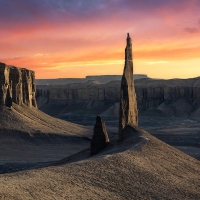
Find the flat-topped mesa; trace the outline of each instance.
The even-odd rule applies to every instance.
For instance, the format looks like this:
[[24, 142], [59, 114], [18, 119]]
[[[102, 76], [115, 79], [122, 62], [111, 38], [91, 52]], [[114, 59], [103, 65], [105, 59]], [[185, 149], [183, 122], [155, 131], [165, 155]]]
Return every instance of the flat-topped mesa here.
[[138, 112], [137, 105], [136, 96], [133, 78], [133, 70], [132, 51], [132, 41], [128, 32], [127, 41], [126, 39], [127, 43], [125, 50], [125, 63], [123, 75], [121, 81], [120, 99], [119, 118], [119, 140], [123, 140], [124, 136], [123, 129], [128, 125], [138, 126]]
[[13, 102], [19, 105], [23, 105], [24, 104], [28, 106], [28, 107], [32, 107], [32, 106], [37, 108], [37, 105], [35, 95], [36, 90], [35, 81], [35, 75], [34, 71], [28, 70], [24, 68], [20, 68], [12, 66], [7, 65], [3, 63], [0, 63], [0, 106], [4, 106], [11, 107]]

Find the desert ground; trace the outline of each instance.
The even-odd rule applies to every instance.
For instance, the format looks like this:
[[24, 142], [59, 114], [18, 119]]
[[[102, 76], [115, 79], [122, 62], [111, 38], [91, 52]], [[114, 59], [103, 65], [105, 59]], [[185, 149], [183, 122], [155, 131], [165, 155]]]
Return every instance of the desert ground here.
[[[12, 109], [6, 108], [1, 108], [1, 156], [0, 195], [0, 199], [109, 199], [200, 199], [200, 162], [196, 159], [157, 139], [153, 136], [139, 128], [129, 128], [127, 131], [127, 139], [119, 144], [117, 137], [116, 127], [108, 127], [108, 133], [111, 141], [109, 146], [100, 153], [94, 156], [90, 156], [90, 140], [92, 136], [93, 130], [92, 126], [85, 127], [50, 117], [38, 110], [34, 108], [21, 107], [17, 105], [13, 105]], [[169, 131], [162, 126], [151, 128], [146, 127], [151, 134], [162, 134]], [[195, 130], [195, 126], [192, 129], [187, 131]]]
[[92, 130], [87, 128], [80, 125], [76, 125], [72, 123], [53, 118], [40, 111], [35, 108], [29, 108], [25, 106], [19, 106], [15, 104], [10, 108], [2, 107], [0, 113], [1, 113], [0, 128], [1, 145], [0, 158], [0, 173], [4, 173], [28, 169], [38, 167], [45, 166], [53, 161], [58, 160], [87, 148], [90, 142], [89, 139], [92, 134]]
[[196, 120], [192, 120], [187, 118], [175, 117], [149, 117], [149, 121], [147, 117], [141, 117], [141, 124], [140, 126], [147, 131], [157, 138], [170, 145], [178, 149], [199, 160], [200, 160], [200, 123]]

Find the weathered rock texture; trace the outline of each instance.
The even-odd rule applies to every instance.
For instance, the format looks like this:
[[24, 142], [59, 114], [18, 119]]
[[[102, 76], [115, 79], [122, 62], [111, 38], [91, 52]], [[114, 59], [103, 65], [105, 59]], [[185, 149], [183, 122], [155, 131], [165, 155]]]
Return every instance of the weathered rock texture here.
[[91, 155], [93, 155], [97, 153], [103, 149], [109, 144], [109, 140], [106, 128], [105, 123], [101, 118], [102, 117], [97, 116], [96, 119], [96, 123], [94, 127], [94, 132], [91, 142]]
[[[97, 115], [101, 115], [108, 124], [110, 120], [115, 120], [116, 125], [119, 115], [120, 89], [121, 85], [120, 81], [115, 81], [105, 84], [99, 84], [96, 82], [92, 81], [82, 84], [70, 84], [59, 86], [37, 86], [37, 99], [38, 107], [44, 112], [50, 115], [55, 116], [70, 121], [84, 124], [88, 122], [92, 125]], [[159, 116], [168, 115], [166, 116], [189, 117], [199, 119], [200, 115], [200, 77], [187, 79], [173, 79], [167, 80], [146, 78], [137, 80], [134, 81], [137, 100], [137, 104], [140, 116], [154, 115]]]
[[138, 114], [136, 96], [134, 85], [133, 76], [133, 70], [132, 51], [132, 41], [128, 33], [127, 40], [127, 45], [125, 49], [125, 63], [124, 70], [121, 82], [120, 100], [119, 117], [119, 139], [120, 141], [123, 137], [123, 129], [128, 125], [133, 125], [138, 126]]
[[33, 71], [22, 68], [19, 68], [12, 66], [7, 65], [3, 63], [0, 63], [0, 105], [10, 107], [12, 106], [12, 102], [16, 103], [16, 104], [20, 105], [24, 104], [30, 107], [33, 107], [31, 106], [37, 107], [36, 99], [35, 96], [36, 88], [34, 83], [35, 79], [35, 75]]

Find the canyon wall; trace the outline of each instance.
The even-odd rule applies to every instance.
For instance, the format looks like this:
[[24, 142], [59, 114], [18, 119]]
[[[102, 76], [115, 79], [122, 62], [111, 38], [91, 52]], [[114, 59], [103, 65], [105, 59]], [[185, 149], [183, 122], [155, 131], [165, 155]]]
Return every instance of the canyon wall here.
[[33, 71], [25, 69], [26, 68], [20, 68], [12, 66], [7, 65], [3, 63], [0, 63], [0, 87], [1, 85], [0, 92], [0, 105], [3, 106], [11, 107], [13, 102], [19, 105], [25, 104], [29, 107], [37, 107], [36, 99], [35, 95], [36, 91], [35, 80], [35, 74]]
[[[118, 109], [120, 98], [120, 81], [113, 81], [106, 84], [100, 84], [94, 81], [90, 81], [80, 84], [70, 84], [59, 86], [37, 86], [37, 102], [41, 110], [51, 115], [60, 117], [69, 120], [73, 118], [81, 119], [85, 117], [100, 115], [106, 115], [110, 117], [116, 116], [117, 119], [119, 114]], [[200, 78], [184, 79], [159, 80], [146, 78], [144, 79], [135, 80], [135, 85], [139, 115], [162, 115], [188, 117], [200, 117]]]

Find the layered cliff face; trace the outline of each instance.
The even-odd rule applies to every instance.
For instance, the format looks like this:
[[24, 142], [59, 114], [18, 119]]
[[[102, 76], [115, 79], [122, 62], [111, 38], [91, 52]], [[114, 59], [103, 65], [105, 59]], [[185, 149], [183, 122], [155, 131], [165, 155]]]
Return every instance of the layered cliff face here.
[[187, 117], [196, 115], [195, 112], [199, 111], [200, 105], [200, 78], [195, 78], [191, 79], [181, 79], [161, 80], [143, 79], [145, 80], [136, 83], [136, 88], [137, 98], [139, 106], [140, 113], [147, 113], [147, 111], [152, 111], [156, 112], [160, 112], [160, 114], [175, 116]]
[[22, 68], [19, 68], [12, 66], [7, 65], [3, 63], [0, 63], [0, 87], [1, 85], [0, 92], [0, 105], [4, 106], [11, 107], [13, 102], [19, 105], [25, 104], [29, 107], [33, 107], [31, 106], [37, 107], [37, 105], [35, 95], [36, 90], [35, 83], [35, 75], [33, 71]]
[[[105, 120], [114, 118], [117, 120], [119, 115], [120, 87], [120, 81], [115, 81], [105, 84], [100, 84], [97, 82], [92, 81], [82, 84], [70, 84], [63, 86], [37, 86], [37, 100], [39, 108], [43, 111], [53, 116], [61, 117], [61, 118], [72, 121], [79, 121], [83, 119], [87, 120], [92, 117], [93, 121], [97, 115], [103, 116]], [[158, 80], [146, 78], [146, 79], [135, 80], [135, 86], [139, 115], [160, 115], [200, 118], [200, 78], [184, 79]]]

